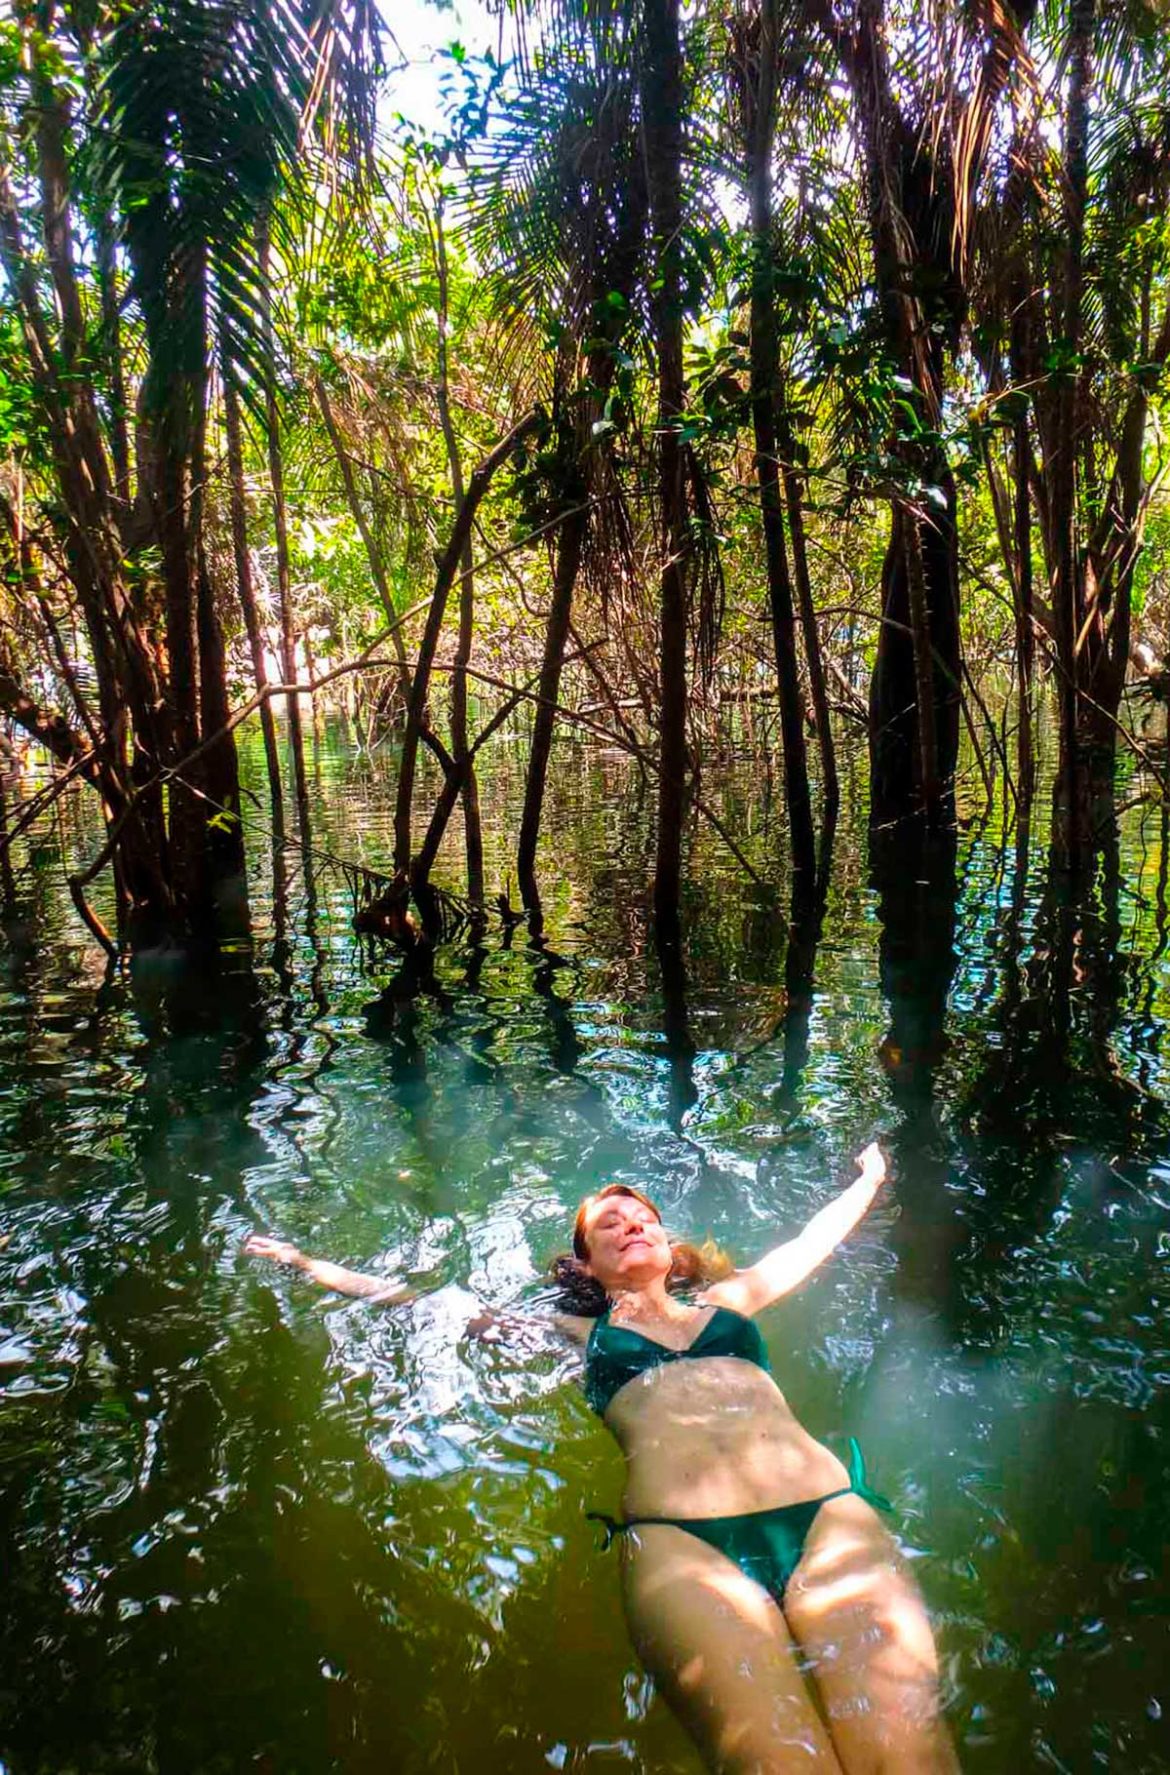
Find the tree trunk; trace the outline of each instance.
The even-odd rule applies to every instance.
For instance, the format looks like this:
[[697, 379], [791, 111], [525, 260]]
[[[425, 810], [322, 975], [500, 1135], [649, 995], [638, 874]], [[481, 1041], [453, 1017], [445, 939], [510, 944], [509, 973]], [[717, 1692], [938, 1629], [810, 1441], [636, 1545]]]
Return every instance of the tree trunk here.
[[[957, 758], [960, 711], [958, 678], [959, 658], [955, 493], [948, 474], [942, 486], [948, 507], [924, 525], [901, 506], [896, 508], [882, 575], [882, 623], [870, 697], [871, 817], [880, 826], [924, 807], [923, 772], [929, 763], [937, 797], [946, 801]], [[918, 698], [923, 689], [922, 663], [929, 662], [933, 709], [933, 752], [920, 733]], [[915, 650], [911, 594], [910, 549], [919, 557], [921, 588], [916, 597], [920, 644]], [[916, 539], [906, 537], [905, 526], [915, 524]]]
[[1022, 405], [1013, 422], [1013, 523], [1016, 566], [1014, 591], [1018, 693], [1019, 709], [1018, 714], [1017, 765], [1018, 795], [1021, 805], [1030, 804], [1035, 782], [1032, 693], [1034, 654], [1033, 614], [1033, 585], [1028, 421], [1026, 409]]
[[784, 424], [779, 441], [785, 458], [782, 469], [793, 561], [793, 573], [797, 594], [821, 764], [825, 819], [833, 825], [839, 804], [839, 788], [829, 703], [807, 555], [801, 478], [792, 462], [792, 441]]
[[[411, 861], [411, 820], [417, 753], [424, 723], [431, 673], [450, 591], [480, 503], [497, 470], [538, 423], [538, 415], [533, 412], [497, 444], [472, 475], [447, 546], [439, 562], [434, 589], [412, 682], [399, 769], [395, 814], [395, 869], [408, 871]], [[445, 774], [449, 777], [455, 761], [440, 754]]]
[[[239, 402], [232, 363], [221, 341], [221, 358], [228, 465], [230, 514], [238, 594], [248, 640], [256, 691], [262, 694], [268, 685], [264, 640], [256, 604], [247, 534], [247, 519], [242, 436]], [[260, 705], [260, 719], [265, 753], [274, 837], [281, 844], [284, 839], [284, 806], [275, 723], [270, 698], [264, 695]]]
[[815, 873], [815, 848], [807, 768], [803, 705], [798, 670], [792, 585], [785, 530], [780, 461], [780, 440], [785, 429], [781, 413], [780, 357], [775, 308], [775, 250], [772, 183], [779, 39], [775, 0], [761, 0], [753, 21], [759, 34], [739, 45], [743, 63], [740, 92], [753, 258], [751, 296], [750, 381], [756, 472], [759, 489], [783, 751], [785, 791], [795, 870], [810, 877]]
[[658, 516], [662, 560], [659, 597], [660, 643], [659, 782], [654, 906], [664, 929], [677, 929], [681, 880], [681, 850], [686, 791], [687, 643], [689, 526], [683, 450], [679, 429], [685, 406], [680, 245], [682, 226], [681, 162], [682, 152], [682, 77], [678, 0], [645, 0], [640, 78], [653, 256], [652, 313], [658, 372]]
[[1057, 796], [1062, 815], [1053, 828], [1069, 862], [1074, 863], [1088, 838], [1080, 765], [1077, 636], [1084, 614], [1083, 566], [1079, 557], [1077, 519], [1077, 465], [1082, 399], [1082, 374], [1076, 366], [1083, 321], [1085, 224], [1088, 189], [1088, 129], [1093, 77], [1093, 45], [1097, 0], [1071, 0], [1069, 16], [1068, 77], [1064, 140], [1065, 246], [1061, 299], [1063, 337], [1070, 363], [1058, 392], [1055, 433], [1048, 475], [1053, 549], [1052, 596], [1059, 680], [1060, 757]]
[[409, 695], [409, 670], [404, 642], [382, 556], [376, 537], [368, 521], [357, 487], [352, 464], [334, 414], [323, 379], [318, 374], [314, 379], [314, 389], [341, 475], [348, 505], [363, 541], [375, 587], [387, 621], [391, 626], [391, 638], [398, 663], [400, 683], [404, 704]]
[[[957, 349], [966, 300], [957, 252], [957, 197], [953, 169], [941, 164], [930, 131], [914, 126], [900, 107], [890, 64], [884, 0], [869, 0], [857, 9], [855, 31], [841, 24], [828, 0], [805, 0], [811, 13], [837, 53], [852, 88], [865, 160], [875, 282], [890, 359], [911, 389], [921, 425], [937, 431], [940, 427], [947, 351]], [[895, 499], [882, 578], [882, 618], [870, 698], [871, 819], [879, 827], [923, 808], [933, 823], [949, 811], [958, 751], [960, 715], [959, 579], [955, 489], [943, 453], [903, 436], [892, 439], [906, 482], [935, 490], [926, 516], [917, 520], [905, 510], [907, 491]], [[916, 698], [929, 685], [933, 703], [920, 710]], [[968, 181], [977, 176], [978, 158], [967, 169]], [[1006, 66], [997, 66], [996, 81], [1006, 77]]]
[[[276, 388], [277, 368], [275, 332], [272, 322], [268, 222], [262, 224], [260, 246], [262, 324], [266, 350], [266, 438], [273, 506], [273, 521], [276, 553], [283, 679], [290, 686], [297, 682], [295, 623], [292, 596], [282, 452]], [[302, 842], [306, 844], [309, 827], [309, 803], [299, 696], [290, 690], [285, 699], [299, 820], [302, 830]]]
[[[452, 748], [456, 763], [461, 766], [468, 896], [473, 906], [481, 906], [484, 898], [483, 851], [477, 776], [469, 755], [467, 669], [472, 651], [474, 616], [474, 587], [471, 527], [466, 528], [460, 560], [459, 626], [451, 685], [451, 724]], [[451, 415], [448, 352], [449, 301], [447, 253], [440, 196], [434, 217], [434, 241], [439, 294], [437, 403], [448, 462], [455, 511], [457, 518], [465, 497], [461, 454]]]
[[517, 854], [518, 887], [524, 907], [539, 921], [541, 914], [541, 902], [536, 878], [535, 865], [544, 796], [565, 647], [571, 623], [572, 602], [588, 524], [588, 511], [582, 510], [572, 512], [562, 523], [559, 534], [556, 570], [547, 625], [527, 775]]
[[219, 936], [227, 930], [236, 935], [248, 929], [246, 868], [237, 752], [227, 691], [225, 647], [204, 549], [200, 542], [197, 566], [197, 617], [199, 640], [201, 724], [204, 736], [211, 741], [202, 757], [202, 785], [211, 805], [208, 836]]

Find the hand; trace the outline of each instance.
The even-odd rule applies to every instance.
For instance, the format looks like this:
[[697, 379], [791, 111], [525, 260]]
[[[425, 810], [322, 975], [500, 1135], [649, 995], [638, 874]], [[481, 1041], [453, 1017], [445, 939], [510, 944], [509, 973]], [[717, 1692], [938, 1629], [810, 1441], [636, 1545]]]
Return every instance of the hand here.
[[872, 1184], [875, 1188], [887, 1177], [887, 1165], [884, 1155], [876, 1142], [871, 1142], [856, 1158], [860, 1171], [859, 1181], [863, 1180]]
[[465, 1337], [486, 1343], [497, 1343], [502, 1341], [501, 1317], [491, 1309], [485, 1309], [467, 1322], [464, 1333]]
[[275, 1262], [294, 1267], [299, 1266], [303, 1255], [293, 1243], [252, 1233], [245, 1241], [243, 1249], [246, 1254], [269, 1259]]

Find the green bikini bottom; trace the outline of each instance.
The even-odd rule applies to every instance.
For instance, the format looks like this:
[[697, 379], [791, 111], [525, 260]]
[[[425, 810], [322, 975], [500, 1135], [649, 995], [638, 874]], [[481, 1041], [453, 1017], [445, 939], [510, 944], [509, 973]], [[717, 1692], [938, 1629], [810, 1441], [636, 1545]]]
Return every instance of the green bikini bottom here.
[[864, 1460], [855, 1437], [849, 1440], [849, 1485], [824, 1495], [786, 1506], [721, 1518], [687, 1518], [643, 1517], [621, 1521], [599, 1512], [587, 1512], [588, 1519], [600, 1522], [606, 1531], [602, 1551], [608, 1550], [615, 1536], [631, 1532], [644, 1525], [665, 1525], [680, 1528], [726, 1555], [779, 1602], [799, 1562], [810, 1527], [822, 1505], [831, 1499], [855, 1493], [875, 1508], [891, 1512], [891, 1502], [870, 1488], [867, 1482]]

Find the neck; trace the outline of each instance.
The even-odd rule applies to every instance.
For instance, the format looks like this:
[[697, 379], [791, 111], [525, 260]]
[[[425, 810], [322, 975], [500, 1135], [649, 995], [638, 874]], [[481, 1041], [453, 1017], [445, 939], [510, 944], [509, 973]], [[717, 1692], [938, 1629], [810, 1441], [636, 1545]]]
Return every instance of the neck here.
[[668, 1313], [671, 1305], [671, 1298], [667, 1289], [665, 1277], [657, 1277], [650, 1281], [615, 1290], [610, 1297], [610, 1306], [633, 1312], [648, 1313]]

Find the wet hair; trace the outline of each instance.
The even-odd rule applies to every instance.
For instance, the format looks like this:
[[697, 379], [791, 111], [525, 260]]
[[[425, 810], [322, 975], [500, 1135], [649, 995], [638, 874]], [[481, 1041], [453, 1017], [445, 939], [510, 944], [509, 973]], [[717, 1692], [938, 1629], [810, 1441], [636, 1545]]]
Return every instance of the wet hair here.
[[[587, 1317], [600, 1317], [610, 1303], [602, 1284], [585, 1269], [588, 1253], [585, 1225], [589, 1211], [597, 1202], [613, 1196], [624, 1196], [634, 1199], [650, 1210], [661, 1225], [661, 1215], [656, 1205], [641, 1191], [630, 1185], [614, 1183], [583, 1199], [575, 1217], [571, 1252], [561, 1254], [552, 1261], [551, 1273], [559, 1295], [558, 1303], [564, 1310]], [[711, 1239], [700, 1246], [671, 1238], [672, 1265], [665, 1284], [671, 1292], [691, 1287], [704, 1287], [731, 1274], [735, 1268], [731, 1260]]]

